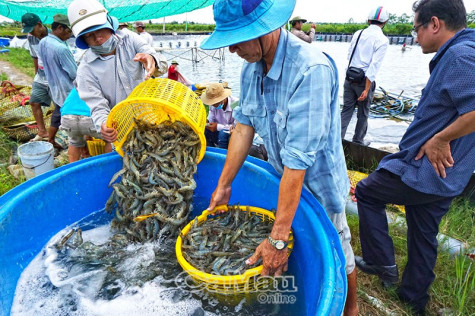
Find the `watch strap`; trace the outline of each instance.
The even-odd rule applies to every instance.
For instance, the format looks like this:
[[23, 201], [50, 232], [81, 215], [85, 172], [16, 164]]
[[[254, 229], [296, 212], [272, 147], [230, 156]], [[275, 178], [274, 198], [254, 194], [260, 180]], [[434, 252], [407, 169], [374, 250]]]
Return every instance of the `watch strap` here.
[[[270, 236], [268, 236], [268, 240], [270, 244], [274, 247], [279, 250], [283, 250], [283, 249], [287, 248], [288, 244], [289, 243], [282, 240], [276, 240], [274, 239]], [[277, 246], [277, 244], [280, 242], [284, 243], [284, 247], [282, 249], [278, 249]]]

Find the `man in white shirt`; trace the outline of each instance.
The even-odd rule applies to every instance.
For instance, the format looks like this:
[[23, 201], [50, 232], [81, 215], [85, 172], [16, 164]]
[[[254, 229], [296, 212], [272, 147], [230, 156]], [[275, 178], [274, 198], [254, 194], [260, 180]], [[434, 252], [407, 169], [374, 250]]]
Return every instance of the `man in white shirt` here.
[[139, 35], [140, 35], [142, 39], [144, 39], [146, 43], [153, 47], [154, 45], [154, 43], [153, 38], [151, 34], [145, 31], [145, 26], [143, 22], [139, 21], [138, 21], [134, 23], [134, 27]]
[[382, 31], [389, 17], [388, 12], [381, 6], [370, 12], [368, 18], [369, 25], [366, 29], [355, 32], [351, 42], [348, 54], [348, 59], [351, 60], [349, 67], [356, 67], [364, 71], [365, 77], [361, 82], [351, 82], [347, 76], [344, 85], [344, 105], [341, 114], [341, 137], [344, 138], [348, 126], [354, 112], [355, 106], [358, 106], [357, 121], [353, 138], [353, 142], [366, 146], [370, 143], [363, 141], [367, 131], [369, 111], [373, 96], [375, 87], [375, 79], [389, 44], [389, 41]]

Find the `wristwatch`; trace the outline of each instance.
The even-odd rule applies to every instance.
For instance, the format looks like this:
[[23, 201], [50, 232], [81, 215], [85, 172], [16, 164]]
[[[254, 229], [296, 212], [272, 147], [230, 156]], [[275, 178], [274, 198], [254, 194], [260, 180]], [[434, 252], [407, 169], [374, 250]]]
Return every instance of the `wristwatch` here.
[[278, 250], [282, 250], [288, 246], [288, 242], [286, 242], [282, 240], [276, 240], [269, 236], [268, 235], [268, 240], [270, 244]]

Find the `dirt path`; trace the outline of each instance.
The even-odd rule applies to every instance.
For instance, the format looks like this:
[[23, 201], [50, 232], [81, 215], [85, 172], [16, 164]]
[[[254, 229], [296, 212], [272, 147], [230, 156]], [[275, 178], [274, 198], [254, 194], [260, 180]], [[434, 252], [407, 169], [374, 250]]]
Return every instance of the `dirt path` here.
[[0, 60], [0, 73], [4, 73], [8, 76], [8, 80], [12, 82], [13, 84], [22, 85], [27, 85], [31, 86], [32, 82], [33, 82], [33, 78], [21, 72], [8, 62]]

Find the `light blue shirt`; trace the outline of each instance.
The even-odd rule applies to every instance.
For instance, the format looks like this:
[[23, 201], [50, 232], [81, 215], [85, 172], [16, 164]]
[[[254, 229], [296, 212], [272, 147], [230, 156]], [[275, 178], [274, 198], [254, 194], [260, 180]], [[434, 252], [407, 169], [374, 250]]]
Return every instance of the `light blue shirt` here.
[[75, 115], [90, 116], [90, 110], [86, 103], [82, 100], [81, 100], [77, 91], [76, 88], [73, 88], [60, 109], [61, 116], [68, 115]]
[[241, 97], [239, 106], [234, 109], [234, 117], [240, 123], [252, 126], [263, 140], [269, 156], [269, 162], [282, 175], [284, 166], [293, 169], [306, 170], [304, 185], [320, 202], [329, 214], [343, 212], [350, 186], [346, 171], [346, 165], [340, 135], [340, 109], [338, 97], [338, 76], [337, 69], [333, 61], [315, 47], [306, 43], [282, 29], [278, 45], [270, 71], [265, 76], [262, 62], [244, 64], [241, 75]]
[[67, 43], [51, 33], [39, 42], [39, 52], [43, 60], [44, 71], [51, 90], [51, 96], [54, 102], [61, 107], [73, 87], [73, 81], [75, 80], [77, 72], [77, 66], [72, 53]]

